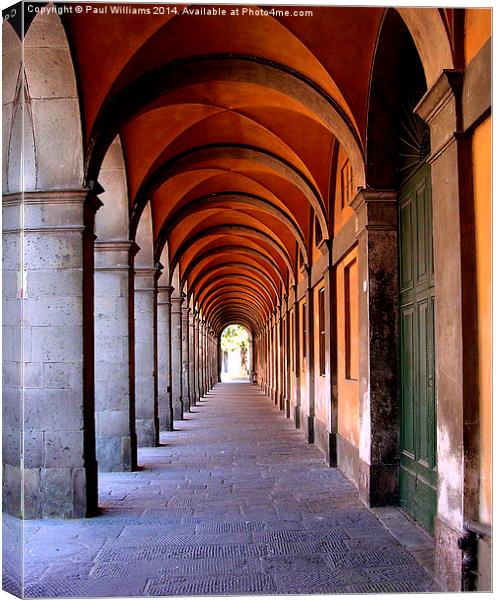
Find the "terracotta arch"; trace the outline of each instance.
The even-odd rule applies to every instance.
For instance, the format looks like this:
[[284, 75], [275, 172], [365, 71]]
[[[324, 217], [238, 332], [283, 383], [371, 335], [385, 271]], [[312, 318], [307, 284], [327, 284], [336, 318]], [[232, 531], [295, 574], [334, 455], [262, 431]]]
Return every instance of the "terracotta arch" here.
[[165, 181], [174, 176], [184, 172], [199, 169], [201, 165], [205, 168], [208, 164], [214, 169], [219, 161], [227, 160], [238, 161], [244, 160], [260, 164], [265, 168], [273, 171], [281, 177], [292, 183], [303, 195], [315, 212], [319, 219], [325, 239], [328, 239], [328, 231], [326, 210], [322, 196], [313, 183], [302, 173], [292, 165], [280, 157], [264, 149], [245, 145], [233, 143], [229, 144], [216, 144], [205, 146], [195, 147], [170, 159], [165, 165], [158, 165], [150, 170], [150, 174], [144, 181], [137, 192], [131, 218], [133, 224], [138, 217], [144, 204]]
[[299, 225], [282, 210], [270, 201], [257, 195], [245, 192], [232, 192], [228, 191], [224, 193], [214, 193], [190, 200], [188, 204], [179, 209], [171, 215], [167, 222], [165, 222], [160, 232], [159, 237], [163, 239], [168, 239], [170, 234], [177, 224], [181, 222], [183, 218], [193, 213], [202, 211], [205, 208], [221, 208], [230, 207], [231, 204], [240, 204], [257, 207], [272, 215], [292, 232], [307, 264], [308, 264], [308, 255], [303, 232]]
[[[254, 290], [248, 286], [239, 283], [237, 284], [223, 284], [219, 285], [211, 291], [212, 292], [199, 302], [199, 306], [209, 314], [209, 311], [214, 303], [222, 294], [226, 294], [226, 299], [234, 299], [231, 294], [235, 293], [248, 298], [255, 302], [256, 304], [263, 312], [269, 309], [268, 305], [264, 302], [263, 298], [258, 296]], [[221, 299], [225, 301], [225, 296]]]
[[[265, 312], [265, 307], [260, 302], [258, 298], [252, 294], [244, 291], [237, 290], [230, 292], [223, 291], [218, 290], [215, 294], [211, 295], [203, 306], [206, 318], [210, 317], [211, 313], [221, 306], [228, 309], [236, 302], [239, 300], [245, 300], [254, 305], [260, 315], [263, 316]], [[220, 298], [224, 304], [220, 304]]]
[[235, 273], [240, 272], [249, 273], [251, 272], [261, 274], [262, 277], [267, 278], [270, 283], [278, 289], [284, 288], [284, 282], [282, 277], [271, 269], [264, 268], [254, 257], [241, 256], [234, 254], [223, 254], [219, 253], [210, 257], [202, 262], [197, 260], [195, 264], [196, 272], [192, 275], [189, 287], [195, 294], [200, 283], [206, 275], [220, 268], [230, 268]]
[[226, 245], [209, 249], [196, 256], [196, 263], [191, 262], [184, 271], [182, 275], [182, 284], [187, 280], [192, 269], [202, 263], [203, 260], [215, 255], [227, 253], [231, 254], [235, 253], [240, 254], [244, 254], [250, 256], [254, 256], [268, 265], [273, 268], [281, 279], [282, 286], [284, 285], [284, 281], [281, 275], [277, 264], [270, 257], [259, 251], [242, 245]]
[[253, 266], [245, 263], [239, 263], [228, 260], [215, 266], [207, 273], [200, 273], [196, 279], [192, 283], [190, 288], [195, 294], [196, 287], [205, 284], [208, 279], [210, 280], [221, 270], [229, 269], [229, 273], [239, 274], [237, 272], [243, 272], [255, 275], [255, 279], [259, 278], [263, 280], [278, 298], [279, 294], [279, 289], [269, 275]]
[[256, 229], [246, 226], [239, 225], [233, 226], [228, 224], [210, 228], [200, 232], [182, 244], [171, 258], [170, 265], [171, 270], [173, 271], [182, 255], [194, 242], [207, 236], [221, 234], [229, 232], [237, 234], [241, 236], [246, 236], [261, 240], [265, 242], [275, 250], [283, 260], [287, 267], [292, 281], [294, 281], [294, 272], [290, 258], [285, 249], [276, 241], [266, 234]]
[[143, 75], [123, 89], [113, 98], [104, 103], [94, 124], [87, 147], [86, 158], [86, 168], [87, 178], [91, 179], [97, 171], [107, 147], [115, 135], [129, 120], [153, 107], [166, 91], [190, 85], [197, 81], [239, 80], [261, 83], [268, 87], [273, 87], [297, 99], [314, 113], [325, 126], [340, 142], [346, 149], [360, 184], [364, 181], [364, 174], [361, 141], [354, 126], [342, 107], [337, 102], [315, 83], [308, 78], [284, 65], [258, 57], [244, 55], [218, 54], [191, 57], [170, 63]]
[[218, 277], [212, 277], [204, 283], [204, 289], [206, 292], [210, 289], [209, 286], [213, 287], [215, 285], [223, 279], [223, 281], [230, 281], [234, 279], [242, 280], [250, 284], [259, 288], [262, 293], [268, 300], [272, 308], [276, 306], [277, 304], [275, 300], [261, 281], [255, 278], [250, 275], [242, 273], [228, 273], [224, 274], [222, 279]]

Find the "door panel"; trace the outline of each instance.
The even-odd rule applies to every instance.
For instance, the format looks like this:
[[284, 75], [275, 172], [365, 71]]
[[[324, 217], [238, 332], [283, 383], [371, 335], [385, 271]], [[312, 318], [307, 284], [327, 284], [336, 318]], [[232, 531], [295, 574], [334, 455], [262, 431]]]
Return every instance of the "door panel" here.
[[432, 211], [429, 166], [423, 166], [404, 186], [400, 193], [399, 210], [400, 262], [400, 317], [401, 433], [400, 474], [400, 504], [429, 531], [433, 531], [436, 506], [436, 475], [434, 367], [434, 309], [435, 297], [433, 267], [432, 232]]

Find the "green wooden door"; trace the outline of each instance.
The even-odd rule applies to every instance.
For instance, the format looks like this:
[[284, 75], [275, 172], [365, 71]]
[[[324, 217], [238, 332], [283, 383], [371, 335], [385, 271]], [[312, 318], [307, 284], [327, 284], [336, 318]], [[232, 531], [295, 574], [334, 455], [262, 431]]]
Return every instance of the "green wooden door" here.
[[434, 368], [434, 309], [435, 299], [432, 232], [432, 212], [430, 168], [424, 164], [401, 189], [399, 201], [400, 293], [400, 350], [401, 408], [400, 504], [426, 529], [433, 533], [436, 505], [436, 424]]

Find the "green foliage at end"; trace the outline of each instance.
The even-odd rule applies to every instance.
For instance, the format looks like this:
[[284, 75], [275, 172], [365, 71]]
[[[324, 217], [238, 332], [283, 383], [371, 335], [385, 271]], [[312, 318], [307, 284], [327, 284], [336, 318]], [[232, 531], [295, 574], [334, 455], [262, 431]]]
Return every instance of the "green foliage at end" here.
[[248, 349], [249, 341], [249, 334], [246, 328], [238, 324], [234, 324], [226, 327], [221, 336], [221, 350], [229, 352], [239, 348], [242, 349]]

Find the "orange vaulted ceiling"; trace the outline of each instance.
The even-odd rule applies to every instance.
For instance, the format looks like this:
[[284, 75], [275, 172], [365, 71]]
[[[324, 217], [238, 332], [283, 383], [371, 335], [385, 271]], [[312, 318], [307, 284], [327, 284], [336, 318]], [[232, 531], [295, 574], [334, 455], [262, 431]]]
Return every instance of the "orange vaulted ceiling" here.
[[132, 228], [136, 226], [146, 204], [150, 202], [156, 255], [167, 245], [170, 275], [177, 266], [181, 284], [204, 315], [210, 315], [218, 326], [240, 314], [255, 327], [275, 308], [298, 272], [299, 253], [305, 265], [311, 252], [311, 220], [316, 216], [324, 238], [328, 239], [329, 188], [332, 150], [340, 142], [356, 168], [362, 169], [369, 85], [376, 42], [385, 8], [311, 7], [314, 16], [198, 16], [181, 14], [185, 5], [128, 5], [148, 9], [150, 14], [116, 14], [116, 4], [97, 3], [98, 10], [64, 15], [63, 19], [73, 53], [81, 97], [88, 180], [97, 179], [103, 157], [116, 135], [120, 135], [125, 159]]

